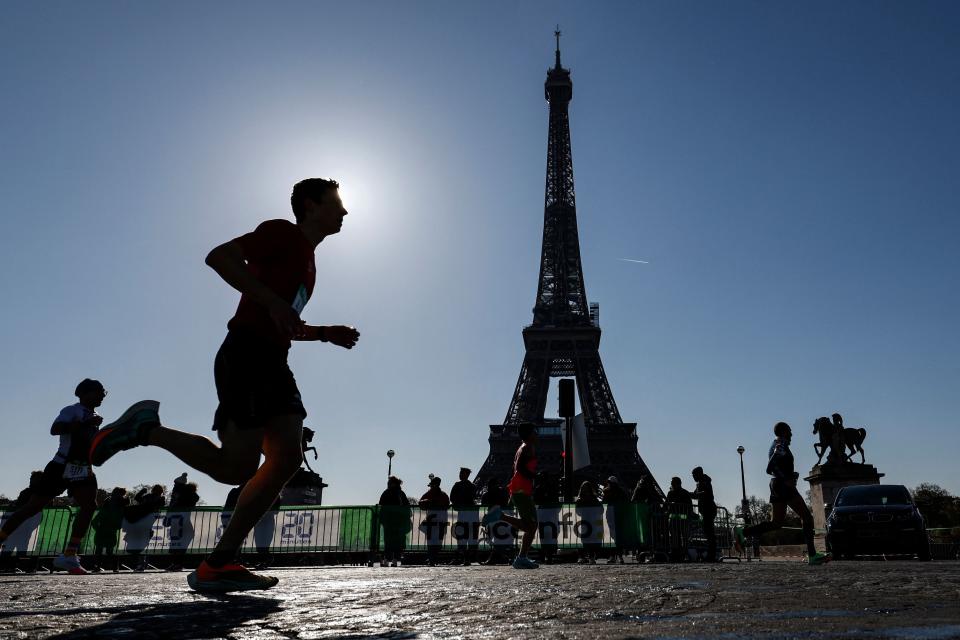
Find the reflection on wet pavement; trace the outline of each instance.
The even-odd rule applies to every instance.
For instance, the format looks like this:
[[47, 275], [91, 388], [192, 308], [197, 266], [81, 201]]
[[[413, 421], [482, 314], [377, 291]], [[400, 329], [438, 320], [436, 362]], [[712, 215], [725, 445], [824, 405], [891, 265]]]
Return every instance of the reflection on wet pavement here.
[[840, 563], [814, 568], [800, 563], [766, 562], [748, 565], [552, 565], [533, 572], [518, 572], [506, 567], [404, 567], [400, 568], [334, 567], [276, 570], [282, 582], [270, 592], [211, 598], [188, 592], [183, 574], [157, 573], [78, 576], [0, 576], [0, 637], [82, 638], [86, 637], [189, 638], [538, 638], [547, 636], [561, 638], [672, 637], [681, 638], [897, 638], [923, 640], [960, 637], [960, 563]]

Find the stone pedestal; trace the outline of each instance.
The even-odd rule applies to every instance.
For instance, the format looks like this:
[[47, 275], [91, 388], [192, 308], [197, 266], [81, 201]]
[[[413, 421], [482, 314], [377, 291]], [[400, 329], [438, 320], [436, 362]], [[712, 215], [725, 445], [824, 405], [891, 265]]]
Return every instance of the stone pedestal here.
[[845, 486], [856, 485], [873, 485], [880, 484], [880, 479], [884, 474], [878, 472], [872, 464], [845, 463], [816, 465], [812, 468], [809, 476], [805, 478], [811, 489], [811, 499], [813, 516], [816, 529], [821, 530], [825, 528], [825, 522], [839, 489]]

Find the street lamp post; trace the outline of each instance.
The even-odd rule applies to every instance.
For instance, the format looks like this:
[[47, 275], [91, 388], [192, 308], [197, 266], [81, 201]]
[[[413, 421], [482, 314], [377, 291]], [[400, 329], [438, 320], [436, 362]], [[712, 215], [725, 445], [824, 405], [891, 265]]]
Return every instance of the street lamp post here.
[[749, 503], [747, 499], [745, 488], [745, 481], [743, 456], [745, 449], [742, 445], [737, 447], [737, 451], [740, 457], [741, 477], [742, 492], [741, 511], [745, 523], [750, 525], [750, 518]]
[[391, 449], [387, 451], [388, 463], [388, 477], [392, 476], [392, 459], [395, 455], [395, 451]]

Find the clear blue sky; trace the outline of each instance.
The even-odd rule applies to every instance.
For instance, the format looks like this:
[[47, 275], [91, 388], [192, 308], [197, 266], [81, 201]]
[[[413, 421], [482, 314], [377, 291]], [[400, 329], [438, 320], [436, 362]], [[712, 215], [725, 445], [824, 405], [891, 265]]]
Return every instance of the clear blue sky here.
[[[370, 503], [383, 488], [388, 447], [409, 494], [422, 493], [430, 471], [452, 481], [460, 464], [478, 469], [487, 454], [488, 425], [503, 420], [523, 357], [520, 329], [532, 319], [541, 237], [547, 120], [542, 84], [553, 57], [553, 27], [561, 23], [564, 64], [573, 71], [572, 134], [579, 220], [588, 297], [601, 304], [602, 357], [623, 417], [638, 424], [641, 453], [662, 484], [700, 464], [713, 476], [720, 502], [732, 507], [739, 497], [738, 443], [746, 446], [748, 491], [765, 495], [765, 452], [778, 419], [794, 424], [799, 469], [813, 465], [811, 423], [838, 410], [849, 425], [867, 427], [867, 458], [896, 483], [935, 482], [960, 493], [958, 237], [960, 233], [960, 6], [950, 2], [520, 3], [271, 3], [6, 2], [0, 20], [0, 281], [3, 366], [0, 370], [0, 492], [14, 495], [56, 450], [47, 429], [81, 377], [99, 377], [111, 392], [101, 410], [109, 421], [136, 399], [158, 398], [165, 423], [207, 435], [216, 404], [211, 363], [239, 297], [202, 263], [207, 250], [271, 217], [289, 217], [289, 187], [304, 176], [336, 176], [350, 212], [342, 233], [319, 245], [317, 290], [304, 315], [311, 323], [354, 323], [363, 335], [352, 353], [317, 344], [296, 345], [291, 358], [317, 438], [328, 503]], [[121, 455], [97, 473], [102, 486], [171, 481], [186, 468], [161, 449], [140, 449]], [[228, 488], [193, 473], [208, 504], [220, 503]]]

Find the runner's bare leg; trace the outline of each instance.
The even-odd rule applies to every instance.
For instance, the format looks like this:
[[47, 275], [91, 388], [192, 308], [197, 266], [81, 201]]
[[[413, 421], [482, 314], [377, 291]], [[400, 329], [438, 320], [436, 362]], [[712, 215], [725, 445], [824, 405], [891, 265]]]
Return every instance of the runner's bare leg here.
[[302, 417], [290, 415], [271, 418], [264, 430], [257, 430], [263, 433], [262, 445], [265, 461], [246, 483], [240, 494], [233, 514], [216, 548], [217, 551], [228, 551], [241, 548], [245, 538], [276, 499], [283, 487], [300, 467], [302, 460], [301, 440], [302, 436]]
[[159, 425], [150, 431], [147, 444], [165, 449], [191, 467], [206, 474], [218, 482], [231, 485], [239, 485], [251, 478], [258, 469], [264, 433], [263, 429], [240, 430], [230, 420], [220, 428], [219, 435], [222, 443], [219, 447], [208, 438]]
[[74, 520], [71, 536], [73, 538], [83, 538], [86, 534], [90, 523], [96, 509], [96, 495], [97, 489], [92, 486], [83, 486], [72, 489], [72, 496], [79, 505], [79, 510]]

